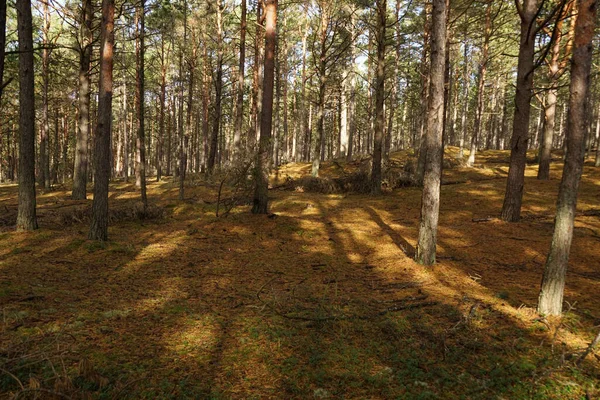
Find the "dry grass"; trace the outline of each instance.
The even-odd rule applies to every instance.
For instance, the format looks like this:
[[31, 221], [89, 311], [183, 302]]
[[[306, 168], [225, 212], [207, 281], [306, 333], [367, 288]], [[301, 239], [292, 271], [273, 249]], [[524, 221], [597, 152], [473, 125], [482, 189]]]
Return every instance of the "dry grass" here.
[[[0, 232], [0, 302], [3, 314], [0, 338], [0, 392], [9, 399], [12, 393], [24, 398], [180, 398], [567, 398], [597, 397], [600, 365], [594, 354], [577, 368], [572, 361], [594, 336], [599, 316], [600, 262], [598, 257], [600, 170], [587, 166], [584, 173], [565, 300], [576, 306], [560, 321], [540, 320], [534, 311], [541, 275], [552, 232], [553, 213], [560, 170], [555, 164], [550, 182], [537, 182], [534, 167], [528, 167], [522, 223], [508, 224], [492, 218], [499, 214], [505, 182], [507, 152], [486, 152], [479, 157], [481, 168], [462, 168], [459, 162], [445, 169], [439, 239], [439, 264], [428, 270], [412, 262], [418, 224], [420, 189], [408, 186], [377, 197], [344, 191], [326, 194], [279, 190], [271, 191], [273, 218], [250, 215], [246, 206], [235, 207], [227, 218], [214, 217], [218, 185], [191, 185], [185, 202], [177, 201], [177, 184], [169, 181], [149, 184], [149, 198], [161, 217], [139, 220], [132, 211], [112, 222], [108, 244], [85, 241], [88, 223], [60, 216], [83, 212], [92, 202], [72, 202], [64, 189], [39, 196], [40, 231], [16, 234], [6, 225]], [[137, 194], [131, 185], [120, 183], [111, 187], [111, 208], [134, 210]], [[358, 164], [325, 164], [321, 175], [332, 180], [361, 170]], [[283, 167], [274, 178], [274, 186], [307, 174], [309, 165], [297, 164]], [[0, 186], [0, 210], [15, 210], [16, 186]], [[391, 163], [402, 169], [406, 154], [395, 154]]]

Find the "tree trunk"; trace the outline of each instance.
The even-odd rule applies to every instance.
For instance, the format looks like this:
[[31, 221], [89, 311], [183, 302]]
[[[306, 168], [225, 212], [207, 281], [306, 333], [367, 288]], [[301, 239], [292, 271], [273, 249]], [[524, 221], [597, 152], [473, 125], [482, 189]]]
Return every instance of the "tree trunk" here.
[[461, 120], [461, 134], [459, 142], [459, 152], [457, 157], [461, 160], [464, 158], [464, 144], [468, 133], [468, 129], [467, 118], [469, 110], [469, 85], [470, 81], [469, 76], [469, 49], [468, 44], [466, 40], [467, 35], [465, 30], [464, 56], [463, 63], [463, 106]]
[[265, 0], [265, 49], [262, 108], [259, 148], [255, 170], [255, 186], [252, 213], [257, 214], [267, 214], [268, 210], [268, 180], [270, 159], [269, 152], [272, 125], [275, 63], [276, 41], [277, 37], [276, 33], [277, 11], [278, 0]]
[[600, 167], [600, 106], [599, 104], [598, 110], [596, 126], [596, 152], [595, 163], [595, 167]]
[[594, 32], [598, 2], [594, 0], [580, 0], [576, 25], [571, 66], [571, 75], [567, 137], [567, 152], [558, 196], [554, 232], [551, 246], [546, 263], [539, 297], [538, 312], [547, 315], [561, 315], [562, 307], [566, 273], [572, 239], [578, 192], [580, 180], [582, 173], [584, 160], [586, 100], [589, 84], [593, 50], [592, 43]]
[[233, 144], [235, 153], [239, 153], [241, 150], [241, 140], [243, 120], [244, 90], [245, 59], [245, 44], [247, 21], [247, 11], [246, 0], [241, 0], [241, 13], [240, 36], [240, 52], [238, 74], [238, 87], [236, 107], [236, 113]]
[[521, 31], [518, 61], [514, 116], [511, 143], [511, 151], [509, 173], [501, 216], [502, 220], [509, 222], [517, 222], [520, 218], [524, 184], [524, 175], [529, 136], [529, 128], [534, 67], [535, 39], [536, 32], [535, 25], [538, 0], [524, 0], [522, 6], [516, 2], [521, 19]]
[[217, 12], [217, 63], [216, 70], [215, 93], [215, 116], [213, 124], [212, 136], [210, 142], [210, 153], [209, 153], [207, 169], [209, 174], [212, 174], [215, 166], [215, 162], [217, 154], [219, 134], [220, 130], [222, 98], [223, 78], [223, 61], [224, 57], [223, 44], [223, 31], [222, 8], [222, 4], [221, 0], [217, 0], [216, 4]]
[[72, 199], [77, 200], [82, 200], [86, 199], [86, 191], [88, 172], [88, 148], [90, 124], [90, 87], [91, 85], [90, 72], [93, 36], [92, 32], [93, 14], [92, 0], [83, 0], [80, 27], [80, 33], [82, 42], [82, 46], [79, 53], [80, 60], [79, 65], [78, 112], [78, 129], [76, 141]]
[[50, 73], [49, 69], [50, 61], [50, 41], [49, 37], [50, 23], [50, 15], [48, 1], [43, 1], [43, 12], [42, 41], [42, 69], [41, 73], [42, 77], [42, 117], [39, 154], [39, 176], [38, 178], [40, 187], [45, 189], [50, 188], [50, 167], [49, 156], [50, 152], [49, 145], [50, 126], [49, 121], [49, 101], [48, 97]]
[[108, 237], [108, 196], [110, 169], [110, 146], [112, 110], [113, 62], [114, 34], [114, 0], [103, 0], [102, 7], [100, 66], [99, 92], [98, 99], [98, 113], [95, 144], [95, 158], [94, 195], [92, 209], [92, 221], [88, 238], [92, 240], [99, 240], [106, 241]]
[[325, 106], [327, 82], [327, 66], [326, 62], [327, 50], [327, 34], [330, 18], [326, 6], [320, 6], [321, 16], [319, 36], [320, 51], [319, 55], [318, 68], [319, 85], [318, 96], [317, 121], [317, 137], [313, 147], [312, 164], [312, 168], [311, 173], [313, 177], [318, 177], [321, 160], [323, 152], [325, 121]]
[[19, 132], [20, 136], [19, 151], [19, 159], [18, 188], [19, 192], [18, 201], [18, 211], [16, 227], [17, 231], [30, 231], [38, 228], [36, 213], [35, 168], [35, 103], [34, 80], [34, 63], [31, 4], [30, 0], [16, 0], [19, 49]]
[[145, 0], [140, 0], [139, 12], [139, 26], [138, 37], [136, 43], [136, 60], [137, 62], [136, 75], [137, 135], [136, 140], [137, 159], [136, 168], [136, 186], [140, 187], [141, 197], [145, 213], [148, 205], [146, 189], [146, 168], [145, 145], [145, 62], [144, 58], [145, 54]]
[[383, 142], [385, 119], [384, 109], [385, 93], [385, 66], [386, 26], [387, 4], [386, 0], [376, 0], [376, 6], [377, 10], [376, 15], [377, 20], [376, 29], [377, 55], [375, 94], [375, 114], [374, 137], [374, 146], [371, 177], [371, 194], [381, 194], [382, 164], [382, 158]]
[[478, 147], [484, 108], [484, 93], [486, 81], [488, 58], [489, 60], [489, 43], [492, 29], [491, 24], [491, 11], [492, 1], [488, 1], [486, 9], [485, 25], [484, 42], [482, 48], [482, 54], [478, 72], [477, 87], [477, 106], [474, 129], [471, 142], [470, 153], [466, 164], [471, 167], [474, 165], [476, 152]]
[[427, 114], [427, 127], [424, 145], [426, 153], [421, 210], [421, 218], [419, 228], [417, 251], [415, 257], [417, 262], [424, 265], [434, 265], [436, 257], [437, 229], [439, 214], [441, 175], [443, 152], [443, 145], [442, 140], [444, 120], [444, 86], [446, 59], [445, 55], [446, 39], [446, 0], [433, 0], [432, 23], [430, 86]]

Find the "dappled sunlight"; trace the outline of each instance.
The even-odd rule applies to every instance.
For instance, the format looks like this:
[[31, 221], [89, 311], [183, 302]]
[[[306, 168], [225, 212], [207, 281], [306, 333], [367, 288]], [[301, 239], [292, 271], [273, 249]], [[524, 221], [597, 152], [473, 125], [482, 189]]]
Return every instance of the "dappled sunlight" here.
[[[522, 222], [511, 224], [498, 220], [505, 182], [493, 168], [445, 169], [449, 184], [443, 185], [438, 245], [438, 264], [428, 269], [413, 261], [418, 230], [421, 190], [406, 187], [381, 196], [302, 193], [289, 190], [271, 190], [271, 215], [251, 216], [246, 205], [238, 207], [226, 218], [215, 218], [216, 185], [200, 184], [186, 188], [186, 202], [178, 201], [176, 184], [166, 181], [148, 185], [154, 206], [166, 212], [155, 220], [132, 220], [111, 223], [109, 243], [86, 241], [87, 223], [70, 222], [64, 229], [50, 208], [59, 203], [64, 213], [90, 204], [45, 195], [40, 201], [40, 213], [54, 225], [32, 233], [0, 232], [0, 277], [5, 283], [0, 294], [4, 310], [3, 335], [16, 343], [51, 343], [68, 338], [69, 356], [48, 356], [74, 370], [84, 356], [126, 398], [250, 398], [309, 398], [323, 394], [335, 398], [350, 392], [357, 398], [414, 398], [426, 387], [452, 397], [464, 396], [466, 387], [517, 399], [540, 381], [562, 394], [570, 381], [581, 394], [587, 378], [575, 377], [560, 363], [561, 354], [572, 354], [587, 346], [599, 318], [597, 294], [600, 289], [600, 267], [596, 252], [600, 224], [597, 217], [600, 175], [593, 169], [583, 182], [564, 299], [574, 306], [563, 321], [541, 320], [535, 311], [539, 284], [552, 233], [554, 204], [559, 181], [540, 182], [527, 177]], [[117, 208], [136, 202], [133, 184], [117, 183], [111, 205]], [[590, 356], [581, 372], [594, 377], [599, 365]], [[484, 153], [481, 161], [505, 157], [505, 152]], [[15, 200], [0, 189], [0, 195], [11, 208]], [[307, 164], [284, 167], [310, 173]], [[406, 154], [393, 154], [394, 162], [402, 162]], [[357, 166], [338, 162], [346, 171]], [[547, 378], [538, 377], [552, 369]]]

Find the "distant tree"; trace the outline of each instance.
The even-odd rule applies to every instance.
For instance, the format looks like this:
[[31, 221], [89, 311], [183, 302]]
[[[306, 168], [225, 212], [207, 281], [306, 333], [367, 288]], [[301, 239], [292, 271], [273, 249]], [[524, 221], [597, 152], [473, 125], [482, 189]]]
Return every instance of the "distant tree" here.
[[94, 195], [92, 209], [92, 221], [88, 239], [106, 241], [108, 238], [108, 195], [110, 172], [110, 143], [112, 128], [112, 104], [113, 70], [114, 30], [114, 13], [115, 9], [114, 0], [102, 0], [102, 7], [100, 66], [100, 74], [98, 104], [98, 113], [95, 144], [95, 156]]
[[426, 153], [421, 208], [421, 214], [416, 255], [416, 261], [421, 264], [429, 266], [434, 264], [436, 258], [437, 230], [439, 215], [441, 176], [441, 171], [443, 155], [443, 146], [442, 139], [444, 120], [444, 85], [446, 61], [446, 0], [433, 0], [432, 15], [431, 57], [430, 80], [430, 88], [428, 100], [426, 133], [423, 149]]
[[556, 216], [552, 242], [546, 263], [539, 297], [538, 310], [541, 314], [552, 315], [558, 315], [562, 314], [562, 308], [565, 280], [573, 232], [579, 185], [582, 173], [585, 152], [586, 114], [586, 99], [589, 89], [593, 49], [592, 45], [598, 5], [598, 0], [579, 0], [578, 14], [576, 23], [571, 66], [571, 76], [569, 106], [567, 125], [567, 149], [563, 173], [558, 195]]
[[136, 43], [136, 61], [137, 65], [136, 72], [136, 94], [135, 98], [137, 115], [137, 127], [136, 148], [137, 152], [136, 163], [136, 186], [140, 189], [141, 199], [145, 211], [148, 205], [146, 186], [146, 159], [145, 136], [145, 0], [140, 0], [140, 4], [137, 13], [137, 23], [138, 33]]
[[16, 0], [19, 48], [19, 82], [20, 86], [19, 97], [19, 131], [20, 135], [19, 158], [19, 172], [18, 176], [19, 186], [18, 213], [16, 227], [18, 231], [26, 231], [38, 229], [36, 213], [35, 168], [35, 105], [34, 82], [34, 61], [31, 4], [30, 0]]
[[259, 150], [256, 158], [255, 175], [255, 187], [252, 213], [257, 214], [266, 214], [268, 211], [268, 179], [270, 163], [269, 151], [271, 138], [273, 107], [274, 81], [275, 71], [275, 58], [277, 34], [276, 23], [277, 25], [277, 12], [278, 0], [267, 0], [265, 3], [265, 51], [262, 106]]

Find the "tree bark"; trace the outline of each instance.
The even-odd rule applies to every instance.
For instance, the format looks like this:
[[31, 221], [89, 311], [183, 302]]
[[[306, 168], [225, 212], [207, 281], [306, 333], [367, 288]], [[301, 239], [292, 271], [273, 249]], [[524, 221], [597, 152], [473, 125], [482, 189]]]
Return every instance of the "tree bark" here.
[[216, 70], [215, 93], [215, 117], [213, 121], [213, 128], [210, 143], [210, 150], [207, 167], [209, 175], [213, 173], [217, 154], [221, 117], [222, 98], [223, 78], [223, 61], [224, 57], [223, 44], [223, 31], [222, 8], [222, 0], [216, 0], [217, 16], [217, 63]]
[[330, 19], [328, 5], [320, 4], [321, 17], [319, 35], [319, 41], [320, 49], [318, 65], [318, 75], [319, 81], [317, 113], [317, 137], [313, 149], [311, 173], [313, 177], [318, 177], [323, 150], [325, 123], [325, 106], [327, 82], [327, 33]]
[[471, 142], [470, 153], [466, 164], [471, 167], [475, 164], [475, 155], [477, 151], [481, 129], [483, 112], [484, 110], [484, 94], [486, 81], [488, 60], [489, 60], [489, 43], [492, 30], [491, 11], [492, 1], [488, 0], [486, 9], [485, 26], [484, 40], [482, 48], [482, 54], [477, 79], [477, 106], [474, 129]]
[[145, 212], [148, 205], [146, 185], [145, 126], [145, 32], [145, 0], [140, 0], [139, 11], [139, 28], [138, 37], [136, 43], [136, 59], [137, 63], [136, 76], [137, 133], [136, 142], [137, 157], [136, 170], [136, 184], [140, 189], [141, 199]]
[[43, 10], [42, 41], [42, 69], [41, 73], [42, 77], [42, 115], [38, 165], [39, 173], [38, 179], [40, 187], [44, 189], [50, 188], [50, 167], [49, 156], [50, 152], [49, 145], [50, 126], [49, 121], [49, 100], [48, 96], [50, 73], [49, 69], [50, 61], [50, 41], [49, 37], [50, 23], [50, 17], [48, 1], [42, 2]]
[[443, 153], [443, 145], [442, 141], [444, 120], [444, 87], [446, 60], [445, 52], [446, 42], [446, 0], [433, 0], [432, 21], [430, 89], [427, 112], [427, 127], [424, 145], [426, 153], [421, 210], [417, 249], [415, 258], [418, 263], [429, 266], [435, 263], [436, 256], [437, 230], [439, 215], [441, 172]]
[[515, 100], [515, 106], [511, 144], [511, 151], [509, 173], [501, 216], [502, 220], [509, 222], [519, 222], [520, 216], [524, 185], [524, 175], [529, 136], [529, 128], [533, 80], [536, 27], [535, 19], [538, 6], [538, 0], [523, 0], [522, 6], [517, 2], [519, 12], [521, 20], [521, 30], [517, 72], [517, 78]]
[[19, 161], [18, 188], [19, 192], [18, 201], [18, 211], [16, 227], [17, 231], [30, 231], [38, 228], [36, 213], [35, 168], [35, 103], [34, 80], [34, 63], [31, 0], [16, 0], [17, 24], [19, 47], [19, 131], [20, 135], [19, 152]]
[[245, 43], [247, 23], [247, 9], [246, 0], [241, 0], [241, 13], [240, 36], [240, 52], [238, 68], [238, 88], [236, 106], [236, 111], [233, 146], [236, 153], [241, 152], [241, 141], [243, 121], [244, 89], [245, 59], [245, 52], [246, 48]]
[[585, 143], [586, 99], [589, 88], [593, 49], [592, 45], [598, 4], [598, 0], [580, 0], [576, 25], [571, 66], [571, 75], [567, 137], [567, 151], [557, 203], [557, 211], [552, 242], [546, 263], [539, 297], [538, 312], [547, 315], [561, 315], [562, 307], [566, 273], [573, 234], [574, 223], [579, 185], [584, 163]]
[[257, 214], [267, 214], [268, 210], [268, 180], [270, 161], [269, 152], [271, 136], [273, 109], [274, 81], [275, 70], [276, 34], [277, 12], [278, 0], [265, 0], [265, 50], [262, 106], [259, 148], [255, 170], [255, 187], [252, 213]]
[[90, 72], [93, 36], [92, 31], [93, 15], [92, 0], [83, 0], [80, 27], [80, 31], [82, 47], [79, 52], [79, 59], [78, 118], [78, 128], [76, 142], [74, 172], [73, 182], [72, 199], [77, 200], [82, 200], [86, 199], [86, 192], [88, 173], [88, 149], [90, 122], [90, 84], [91, 86]]
[[376, 15], [377, 20], [376, 29], [377, 55], [377, 59], [375, 83], [375, 111], [374, 138], [374, 146], [371, 177], [371, 194], [381, 194], [382, 166], [382, 156], [385, 119], [384, 107], [385, 95], [385, 62], [386, 40], [386, 26], [387, 4], [386, 0], [376, 0], [376, 6], [377, 10]]
[[114, 27], [114, 0], [102, 0], [102, 9], [100, 68], [99, 90], [98, 101], [98, 113], [95, 144], [95, 157], [94, 196], [92, 208], [92, 221], [88, 239], [106, 241], [108, 237], [108, 198], [110, 167], [110, 141], [112, 126], [112, 103], [113, 69]]

